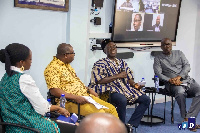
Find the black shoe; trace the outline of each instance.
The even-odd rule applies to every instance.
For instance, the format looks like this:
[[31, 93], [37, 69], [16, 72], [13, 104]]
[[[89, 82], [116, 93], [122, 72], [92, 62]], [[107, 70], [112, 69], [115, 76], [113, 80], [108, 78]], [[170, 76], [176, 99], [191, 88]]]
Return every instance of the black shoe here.
[[127, 123], [126, 125], [125, 123], [125, 125], [127, 129], [127, 133], [133, 133], [133, 126], [132, 125]]

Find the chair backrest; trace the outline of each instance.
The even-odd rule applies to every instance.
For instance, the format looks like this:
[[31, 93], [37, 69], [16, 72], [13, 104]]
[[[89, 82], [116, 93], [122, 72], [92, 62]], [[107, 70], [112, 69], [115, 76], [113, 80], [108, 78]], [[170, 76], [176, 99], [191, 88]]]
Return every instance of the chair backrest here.
[[[165, 82], [160, 79], [159, 80], [159, 86], [164, 86], [165, 84]], [[154, 78], [151, 79], [155, 81], [155, 75]]]
[[159, 86], [164, 86], [166, 84], [161, 80], [159, 80]]
[[51, 103], [52, 105], [56, 105], [55, 99], [56, 97], [52, 95], [51, 96], [50, 89], [47, 93], [47, 99], [51, 99]]

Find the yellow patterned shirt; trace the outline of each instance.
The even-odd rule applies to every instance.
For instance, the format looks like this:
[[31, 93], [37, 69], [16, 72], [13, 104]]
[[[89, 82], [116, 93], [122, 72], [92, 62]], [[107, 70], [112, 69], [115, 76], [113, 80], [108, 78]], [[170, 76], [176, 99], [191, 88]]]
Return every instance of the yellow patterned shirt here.
[[64, 63], [60, 60], [55, 57], [54, 57], [52, 61], [50, 63], [46, 68], [44, 72], [44, 74], [48, 89], [55, 88], [59, 88], [65, 91], [65, 92], [80, 96], [88, 96], [87, 92], [87, 88], [86, 87], [82, 82], [76, 75], [75, 71], [71, 66], [70, 64], [66, 64]]

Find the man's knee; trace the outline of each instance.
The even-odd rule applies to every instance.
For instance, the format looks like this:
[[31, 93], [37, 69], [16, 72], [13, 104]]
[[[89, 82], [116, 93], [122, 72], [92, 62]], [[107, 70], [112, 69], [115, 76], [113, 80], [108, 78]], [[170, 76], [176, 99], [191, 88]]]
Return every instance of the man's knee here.
[[141, 96], [142, 100], [142, 103], [146, 105], [146, 106], [150, 106], [149, 105], [151, 101], [152, 100], [148, 97], [150, 96], [144, 95]]
[[176, 98], [181, 98], [181, 99], [186, 97], [186, 93], [184, 92], [179, 92], [175, 94], [175, 98], [178, 99]]
[[176, 86], [171, 88], [172, 89], [172, 93], [173, 93], [175, 97], [181, 97], [186, 96], [186, 93], [184, 88], [180, 86]]
[[145, 99], [147, 99], [145, 101], [147, 102], [145, 102], [148, 107], [151, 101], [150, 97], [149, 97], [145, 95]]
[[111, 96], [111, 102], [113, 103], [125, 105], [127, 104], [127, 100], [125, 96], [121, 94], [114, 94], [114, 96]]
[[147, 104], [149, 105], [151, 101], [151, 99], [147, 96], [148, 97], [147, 100]]
[[121, 98], [119, 100], [120, 104], [127, 104], [127, 100], [126, 97]]

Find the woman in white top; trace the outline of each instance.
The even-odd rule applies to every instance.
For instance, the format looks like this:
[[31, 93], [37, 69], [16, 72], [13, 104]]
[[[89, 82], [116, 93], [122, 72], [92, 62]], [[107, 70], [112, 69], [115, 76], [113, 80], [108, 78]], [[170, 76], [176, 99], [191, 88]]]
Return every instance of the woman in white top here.
[[[52, 111], [56, 111], [61, 114], [67, 117], [70, 115], [67, 110], [56, 105], [50, 105], [42, 96], [39, 90], [31, 76], [24, 73], [25, 70], [29, 70], [32, 62], [32, 53], [30, 49], [26, 46], [22, 44], [14, 43], [9, 45], [4, 49], [0, 49], [0, 61], [5, 64], [6, 73], [5, 73], [0, 82], [0, 103], [1, 115], [4, 122], [8, 122], [15, 123], [23, 125], [40, 130], [40, 132], [47, 132], [49, 133], [60, 132], [60, 131], [56, 123], [44, 117], [45, 113]], [[13, 132], [30, 132], [29, 130], [17, 127], [11, 126], [6, 126], [6, 133]]]

